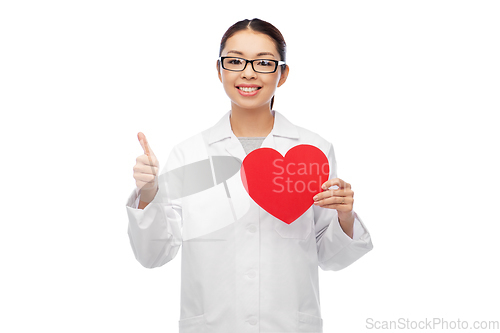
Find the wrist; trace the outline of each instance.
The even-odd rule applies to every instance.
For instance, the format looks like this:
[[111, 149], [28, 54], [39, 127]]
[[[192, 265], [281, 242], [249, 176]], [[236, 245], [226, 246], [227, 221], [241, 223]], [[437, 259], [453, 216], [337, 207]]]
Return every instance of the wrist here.
[[354, 211], [350, 210], [352, 211], [346, 212], [339, 212], [338, 210], [338, 216], [339, 220], [344, 221], [350, 221], [354, 222]]
[[351, 210], [350, 212], [338, 212], [338, 220], [341, 227], [345, 234], [349, 236], [352, 240], [353, 236], [354, 230], [354, 214]]
[[158, 187], [154, 189], [141, 189], [140, 192], [140, 201], [144, 202], [145, 203], [150, 203], [155, 197], [157, 193], [158, 189]]

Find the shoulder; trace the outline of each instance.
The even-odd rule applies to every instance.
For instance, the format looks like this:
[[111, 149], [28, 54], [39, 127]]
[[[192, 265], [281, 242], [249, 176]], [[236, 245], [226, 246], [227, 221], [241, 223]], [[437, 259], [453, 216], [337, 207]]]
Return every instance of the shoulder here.
[[172, 149], [170, 154], [172, 159], [178, 161], [175, 165], [180, 164], [184, 165], [208, 158], [208, 152], [207, 147], [210, 134], [212, 130], [216, 125], [213, 125], [201, 131], [186, 138], [174, 145]]
[[336, 161], [334, 148], [332, 143], [327, 139], [320, 134], [316, 132], [301, 126], [297, 125], [293, 125], [299, 138], [297, 141], [296, 145], [305, 144], [311, 145], [321, 150], [327, 158], [330, 164], [330, 178], [336, 178]]
[[312, 145], [318, 148], [329, 158], [334, 154], [333, 149], [333, 144], [329, 141], [319, 134], [310, 130], [300, 126], [296, 126], [298, 130], [302, 141], [307, 144]]
[[299, 133], [301, 140], [304, 140], [316, 145], [321, 146], [330, 146], [332, 143], [328, 140], [318, 133], [304, 127], [296, 125], [296, 127]]
[[331, 149], [333, 149], [333, 145], [330, 141], [320, 134], [310, 129], [297, 125], [293, 123], [282, 115], [281, 116], [286, 119], [287, 124], [295, 129], [295, 132], [298, 136], [298, 140], [297, 144], [308, 144], [317, 147], [323, 151], [327, 156]]

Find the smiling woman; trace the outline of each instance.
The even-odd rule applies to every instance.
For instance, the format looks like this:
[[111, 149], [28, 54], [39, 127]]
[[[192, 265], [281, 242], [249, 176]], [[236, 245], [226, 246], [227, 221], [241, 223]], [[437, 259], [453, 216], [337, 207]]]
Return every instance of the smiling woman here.
[[[347, 267], [372, 249], [370, 234], [353, 209], [353, 192], [350, 185], [337, 177], [335, 156], [332, 144], [314, 132], [293, 124], [272, 106], [276, 90], [286, 82], [289, 72], [286, 62], [286, 44], [280, 32], [270, 23], [257, 19], [240, 21], [229, 28], [222, 38], [217, 63], [217, 73], [232, 107], [216, 124], [178, 144], [173, 149], [163, 171], [175, 176], [158, 178], [158, 162], [143, 133], [138, 136], [145, 153], [138, 157], [134, 172], [137, 187], [127, 201], [130, 241], [137, 260], [144, 266], [150, 268], [161, 266], [172, 260], [182, 245], [181, 316], [178, 329], [181, 333], [216, 332], [322, 332], [322, 318], [319, 300], [318, 266], [325, 270], [338, 270]], [[173, 189], [176, 184], [183, 188], [190, 184], [191, 191], [175, 196]], [[228, 170], [238, 170], [234, 176], [224, 177]], [[191, 172], [193, 164], [205, 166]]]
[[[247, 29], [236, 32], [224, 41], [225, 46], [221, 52], [221, 57], [217, 62], [217, 67], [220, 81], [222, 82], [226, 93], [232, 102], [232, 109], [235, 114], [246, 115], [250, 112], [254, 115], [259, 114], [262, 118], [266, 117], [270, 121], [269, 109], [272, 108], [273, 100], [277, 87], [280, 87], [286, 80], [288, 73], [288, 66], [285, 64], [278, 68], [278, 60], [282, 60], [276, 47], [276, 43], [269, 37], [262, 33]], [[255, 67], [260, 69], [265, 68], [265, 73], [259, 73]], [[264, 55], [272, 60], [261, 59]], [[229, 57], [236, 55], [243, 57], [241, 58]], [[265, 67], [265, 63], [273, 65]], [[247, 66], [250, 61], [252, 66]], [[226, 70], [221, 71], [221, 68]]]
[[[286, 60], [286, 44], [284, 38], [279, 30], [275, 27], [267, 22], [257, 19], [247, 20], [239, 21], [229, 28], [223, 36], [220, 44], [219, 57], [225, 55], [259, 58], [269, 58], [273, 60], [280, 60], [280, 68], [281, 72], [275, 76], [275, 80], [278, 75], [284, 78], [279, 82], [278, 87], [284, 83], [288, 74], [288, 66], [285, 64]], [[274, 90], [273, 92], [270, 104], [270, 109], [273, 109], [274, 99]], [[221, 78], [220, 71], [220, 57], [217, 63], [217, 68], [219, 72], [219, 78]], [[240, 33], [240, 37], [231, 39], [236, 33]], [[257, 44], [244, 44], [246, 43], [259, 43]], [[225, 92], [229, 94], [227, 88]]]

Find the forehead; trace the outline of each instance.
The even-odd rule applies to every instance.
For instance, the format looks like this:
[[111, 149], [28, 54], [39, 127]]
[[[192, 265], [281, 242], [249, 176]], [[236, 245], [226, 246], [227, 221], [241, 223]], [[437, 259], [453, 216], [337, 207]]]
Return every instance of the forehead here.
[[222, 55], [224, 55], [229, 51], [234, 50], [242, 53], [242, 56], [247, 57], [253, 57], [260, 53], [265, 52], [273, 53], [274, 57], [279, 58], [279, 55], [274, 41], [272, 38], [265, 34], [248, 30], [244, 30], [236, 33], [234, 35], [227, 39]]

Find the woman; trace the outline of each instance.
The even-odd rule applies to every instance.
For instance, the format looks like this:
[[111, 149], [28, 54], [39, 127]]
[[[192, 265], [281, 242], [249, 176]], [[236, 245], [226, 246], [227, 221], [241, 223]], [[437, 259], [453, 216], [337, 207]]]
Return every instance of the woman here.
[[[291, 123], [280, 113], [272, 109], [276, 89], [285, 83], [289, 72], [285, 57], [286, 45], [281, 33], [271, 24], [258, 19], [240, 21], [229, 28], [222, 38], [217, 66], [218, 76], [231, 102], [231, 109], [215, 125], [175, 146], [170, 154], [162, 175], [158, 175], [159, 163], [142, 132], [137, 135], [145, 153], [138, 157], [133, 171], [137, 186], [127, 200], [130, 241], [137, 260], [148, 268], [161, 266], [174, 258], [182, 244], [182, 267], [180, 332], [322, 332], [323, 321], [320, 309], [318, 282], [318, 266], [325, 270], [339, 270], [351, 264], [373, 248], [368, 231], [353, 209], [353, 192], [349, 184], [336, 176], [336, 165], [333, 146], [319, 135]], [[304, 144], [316, 147], [327, 157], [329, 168], [328, 179], [314, 196], [314, 204], [292, 223], [286, 223], [270, 214], [249, 195], [242, 181], [240, 170], [226, 180], [217, 169], [229, 170], [234, 161], [242, 161], [256, 148], [272, 148], [283, 156], [293, 148]], [[234, 158], [232, 162], [216, 162], [225, 157]], [[284, 209], [291, 209], [298, 202], [291, 202]]]

